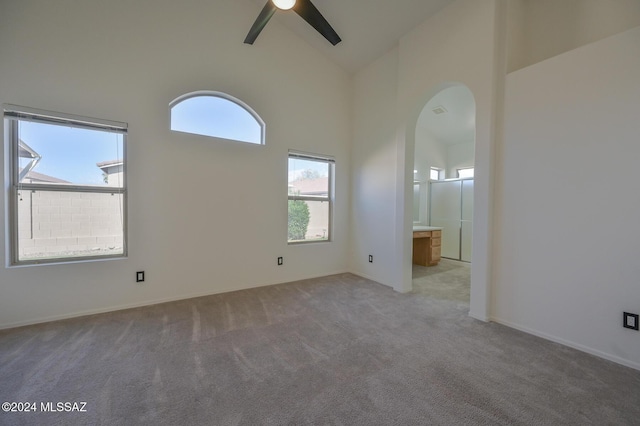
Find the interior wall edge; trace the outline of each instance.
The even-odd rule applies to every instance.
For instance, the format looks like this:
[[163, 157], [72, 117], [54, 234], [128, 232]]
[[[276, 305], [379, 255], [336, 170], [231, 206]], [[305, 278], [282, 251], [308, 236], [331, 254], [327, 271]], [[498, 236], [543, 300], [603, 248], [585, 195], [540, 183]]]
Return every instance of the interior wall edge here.
[[546, 340], [569, 347], [594, 356], [640, 371], [640, 364], [612, 354], [605, 352], [568, 340], [532, 329], [522, 325], [493, 316], [490, 321]]

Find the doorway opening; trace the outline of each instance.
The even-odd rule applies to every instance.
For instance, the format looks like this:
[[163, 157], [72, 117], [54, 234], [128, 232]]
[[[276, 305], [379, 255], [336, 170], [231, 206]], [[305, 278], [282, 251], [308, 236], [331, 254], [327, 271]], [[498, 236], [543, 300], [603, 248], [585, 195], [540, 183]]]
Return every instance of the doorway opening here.
[[476, 108], [474, 96], [466, 85], [456, 84], [441, 90], [426, 102], [419, 115], [415, 130], [413, 195], [413, 228], [412, 285], [413, 291], [437, 298], [469, 303], [470, 297], [472, 250], [474, 173], [475, 160]]

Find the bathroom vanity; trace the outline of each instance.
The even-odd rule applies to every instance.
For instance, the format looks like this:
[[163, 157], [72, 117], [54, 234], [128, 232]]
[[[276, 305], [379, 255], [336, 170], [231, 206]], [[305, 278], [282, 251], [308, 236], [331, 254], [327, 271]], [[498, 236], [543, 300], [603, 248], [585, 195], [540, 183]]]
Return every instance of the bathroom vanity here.
[[441, 257], [441, 244], [442, 228], [440, 227], [422, 226], [413, 226], [413, 263], [418, 265], [427, 266], [432, 266], [437, 265]]

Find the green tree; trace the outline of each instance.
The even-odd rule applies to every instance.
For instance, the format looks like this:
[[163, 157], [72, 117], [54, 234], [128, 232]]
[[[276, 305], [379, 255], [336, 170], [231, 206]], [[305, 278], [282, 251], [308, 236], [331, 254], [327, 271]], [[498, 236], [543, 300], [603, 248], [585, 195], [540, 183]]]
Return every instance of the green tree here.
[[288, 240], [304, 240], [306, 235], [310, 217], [309, 207], [305, 201], [295, 200], [288, 200]]

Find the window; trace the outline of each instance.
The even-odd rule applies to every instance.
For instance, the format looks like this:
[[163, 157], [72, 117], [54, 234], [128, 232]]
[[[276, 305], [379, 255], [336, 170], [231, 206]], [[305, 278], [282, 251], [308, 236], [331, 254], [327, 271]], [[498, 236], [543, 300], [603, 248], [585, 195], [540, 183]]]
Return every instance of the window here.
[[288, 243], [297, 243], [329, 241], [331, 236], [331, 223], [333, 195], [334, 160], [330, 157], [309, 154], [290, 152], [288, 162]]
[[430, 169], [430, 180], [442, 180], [444, 175], [444, 170], [438, 168], [432, 167]]
[[6, 159], [10, 177], [8, 198], [10, 208], [9, 233], [11, 237], [10, 252], [10, 263], [14, 265], [126, 256], [126, 142], [127, 124], [57, 113], [4, 104], [5, 134], [9, 154]]
[[472, 167], [470, 168], [465, 168], [457, 169], [457, 177], [460, 178], [473, 178], [474, 176], [474, 168]]
[[229, 95], [218, 92], [205, 91], [189, 93], [180, 97], [170, 103], [171, 130], [256, 144], [264, 144], [265, 126], [261, 118], [247, 105], [241, 101]]

